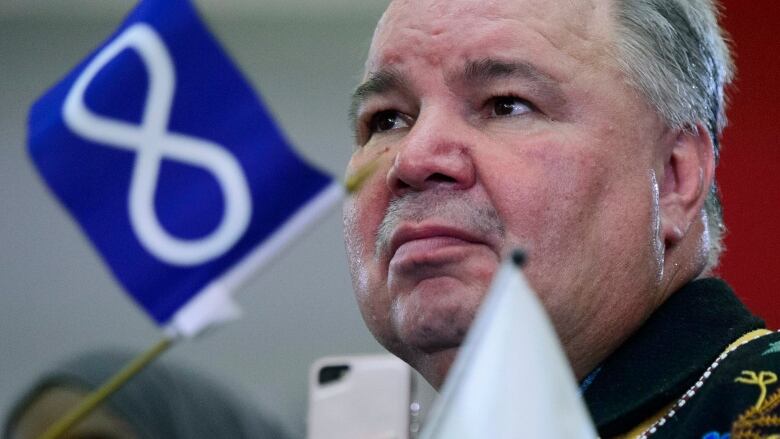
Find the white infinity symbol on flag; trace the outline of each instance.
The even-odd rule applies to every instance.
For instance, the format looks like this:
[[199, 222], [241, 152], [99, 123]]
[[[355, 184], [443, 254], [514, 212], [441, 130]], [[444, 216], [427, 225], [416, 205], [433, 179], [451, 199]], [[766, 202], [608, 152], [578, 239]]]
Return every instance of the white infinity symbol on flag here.
[[[129, 192], [129, 211], [131, 224], [142, 246], [156, 257], [172, 265], [187, 266], [200, 264], [222, 255], [238, 241], [248, 227], [252, 210], [250, 193], [245, 176], [237, 160], [220, 145], [204, 139], [167, 131], [176, 81], [173, 63], [164, 43], [154, 29], [144, 24], [135, 24], [127, 29], [95, 56], [74, 83], [65, 100], [63, 114], [66, 125], [77, 134], [89, 140], [108, 146], [137, 151]], [[196, 239], [180, 239], [169, 234], [159, 222], [154, 205], [154, 197], [158, 182], [162, 158], [174, 160], [207, 170], [214, 176], [222, 191], [225, 208], [219, 225], [207, 236]], [[124, 50], [130, 48], [135, 49], [148, 71], [149, 83], [141, 124], [136, 125], [98, 115], [91, 111], [84, 102], [84, 95], [90, 83], [105, 66]]]

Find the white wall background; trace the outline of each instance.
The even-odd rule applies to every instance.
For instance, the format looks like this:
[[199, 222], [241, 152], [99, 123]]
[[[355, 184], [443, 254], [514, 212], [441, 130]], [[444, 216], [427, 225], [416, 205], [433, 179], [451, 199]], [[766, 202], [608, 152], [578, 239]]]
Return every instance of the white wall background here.
[[[43, 185], [26, 154], [26, 114], [32, 102], [113, 31], [133, 2], [117, 0], [77, 0], [5, 1], [0, 2], [0, 254], [0, 414], [4, 414], [17, 394], [49, 365], [63, 357], [95, 346], [124, 346], [140, 350], [156, 342], [160, 335], [149, 319], [126, 298], [81, 233]], [[247, 314], [242, 320], [195, 342], [181, 344], [168, 354], [172, 359], [188, 363], [249, 395], [296, 436], [304, 436], [308, 366], [317, 357], [332, 354], [381, 351], [363, 325], [352, 296], [341, 238], [340, 212], [332, 212], [321, 225], [243, 289], [238, 297]], [[350, 90], [356, 85], [374, 25], [386, 2], [382, 0], [308, 0], [224, 1], [200, 1], [212, 29], [268, 104], [294, 144], [313, 161], [340, 177], [351, 149], [351, 136], [346, 115]]]

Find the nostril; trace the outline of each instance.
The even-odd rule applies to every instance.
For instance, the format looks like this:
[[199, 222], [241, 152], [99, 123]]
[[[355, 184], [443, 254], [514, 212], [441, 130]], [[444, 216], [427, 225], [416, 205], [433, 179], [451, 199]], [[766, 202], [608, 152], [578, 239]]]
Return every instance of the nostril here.
[[395, 189], [399, 189], [401, 190], [406, 189], [411, 187], [411, 185], [400, 179], [399, 179], [394, 182]]
[[457, 181], [456, 179], [450, 176], [440, 173], [433, 173], [425, 180], [433, 182], [452, 183], [456, 183]]

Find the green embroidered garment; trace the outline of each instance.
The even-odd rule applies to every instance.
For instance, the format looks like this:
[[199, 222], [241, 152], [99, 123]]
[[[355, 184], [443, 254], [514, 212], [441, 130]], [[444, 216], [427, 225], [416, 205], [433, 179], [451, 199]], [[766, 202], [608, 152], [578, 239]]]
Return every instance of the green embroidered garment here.
[[675, 293], [655, 312], [651, 318], [596, 370], [583, 394], [601, 436], [607, 438], [625, 434], [647, 419], [659, 414], [665, 415], [648, 436], [654, 438], [693, 438], [712, 439], [769, 438], [780, 434], [780, 384], [777, 379], [780, 374], [780, 333], [770, 333], [741, 344], [724, 357], [724, 353], [731, 344], [744, 335], [764, 326], [763, 322], [748, 311], [725, 282], [718, 279], [702, 279], [690, 283]]

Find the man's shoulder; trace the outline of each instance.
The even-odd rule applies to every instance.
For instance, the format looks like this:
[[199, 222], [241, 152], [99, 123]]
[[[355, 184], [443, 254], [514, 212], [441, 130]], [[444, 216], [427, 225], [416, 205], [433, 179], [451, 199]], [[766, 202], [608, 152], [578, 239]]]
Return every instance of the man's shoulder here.
[[[737, 343], [717, 358], [702, 376], [672, 407], [664, 422], [667, 428], [659, 427], [658, 437], [686, 437], [708, 439], [767, 437], [780, 432], [780, 332], [771, 332], [760, 336]], [[661, 429], [674, 434], [662, 434]]]

